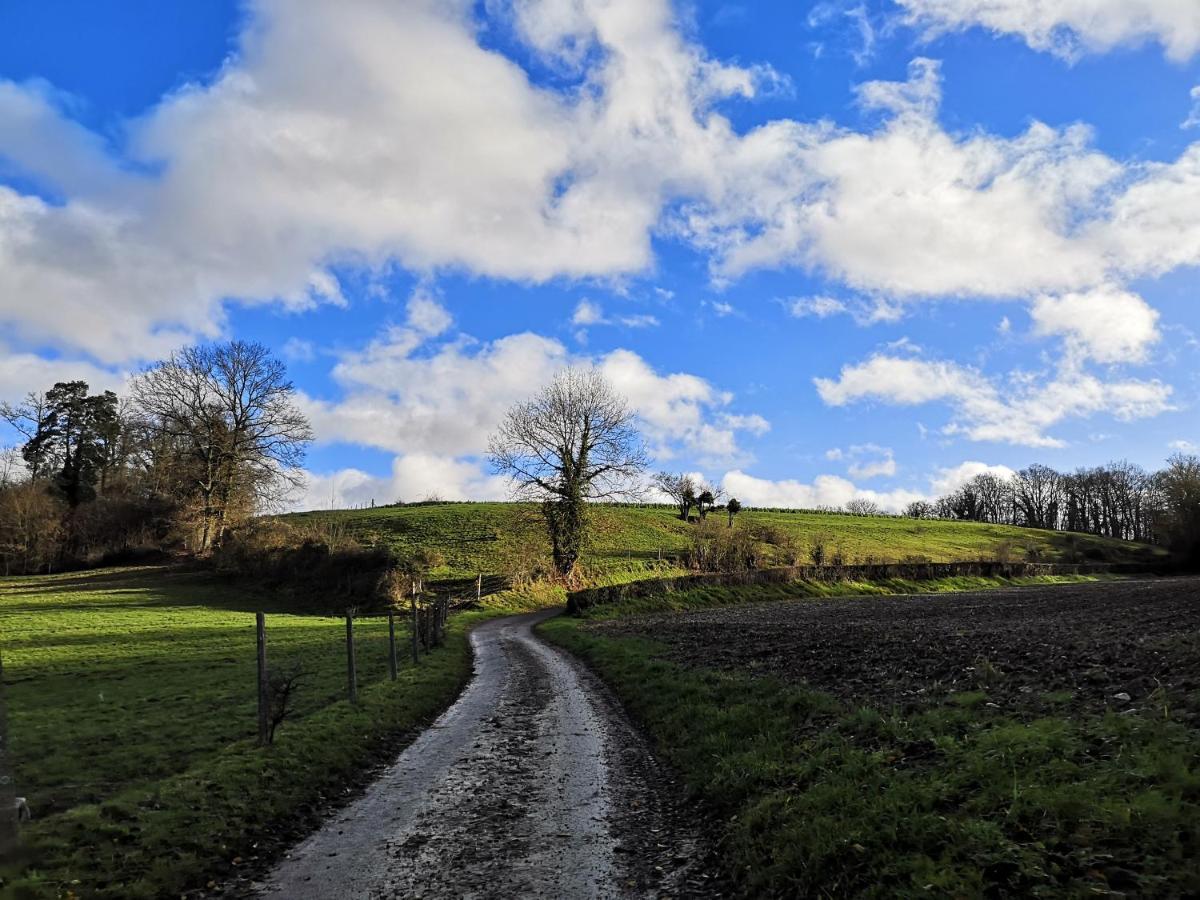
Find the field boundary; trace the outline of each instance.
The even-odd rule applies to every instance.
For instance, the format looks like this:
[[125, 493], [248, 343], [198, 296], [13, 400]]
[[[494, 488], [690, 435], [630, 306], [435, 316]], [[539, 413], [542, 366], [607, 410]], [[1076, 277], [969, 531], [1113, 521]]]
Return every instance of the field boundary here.
[[945, 563], [895, 563], [777, 567], [730, 573], [702, 573], [646, 579], [620, 584], [570, 591], [567, 596], [568, 614], [578, 615], [593, 607], [614, 604], [631, 599], [641, 599], [701, 588], [780, 584], [798, 581], [831, 582], [856, 581], [880, 581], [892, 579], [923, 581], [958, 577], [1019, 578], [1060, 575], [1133, 574], [1156, 571], [1157, 567], [1145, 564], [1083, 563], [1076, 564], [978, 561]]

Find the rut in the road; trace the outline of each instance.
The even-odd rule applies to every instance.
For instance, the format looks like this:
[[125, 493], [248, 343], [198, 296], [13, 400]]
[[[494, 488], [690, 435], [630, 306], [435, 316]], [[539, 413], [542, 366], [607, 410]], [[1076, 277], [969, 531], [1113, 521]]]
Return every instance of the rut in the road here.
[[549, 613], [504, 618], [483, 624], [472, 635], [477, 674], [459, 700], [393, 764], [363, 796], [302, 844], [269, 876], [262, 890], [267, 896], [295, 898], [592, 897], [716, 896], [712, 882], [702, 871], [710, 858], [692, 823], [680, 810], [673, 790], [641, 738], [608, 691], [580, 664], [535, 637], [530, 628]]
[[[511, 667], [495, 713], [485, 720], [472, 747], [422, 803], [422, 809], [400, 840], [388, 843], [392, 861], [381, 894], [400, 897], [442, 897], [474, 892], [495, 896], [535, 896], [549, 885], [561, 886], [562, 850], [570, 851], [569, 845], [606, 839], [601, 829], [607, 805], [599, 784], [587, 799], [592, 833], [547, 832], [556, 822], [535, 812], [555, 809], [558, 804], [550, 794], [561, 789], [561, 780], [548, 778], [546, 768], [559, 749], [555, 747], [552, 680], [530, 649], [520, 641], [504, 640]], [[594, 863], [584, 875], [591, 883], [600, 885], [613, 883], [606, 853], [586, 853]], [[585, 771], [592, 761], [578, 760]]]

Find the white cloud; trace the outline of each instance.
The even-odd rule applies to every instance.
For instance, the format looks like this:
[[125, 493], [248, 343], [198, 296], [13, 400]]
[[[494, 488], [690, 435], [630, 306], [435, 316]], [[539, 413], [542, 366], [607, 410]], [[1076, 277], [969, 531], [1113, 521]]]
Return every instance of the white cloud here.
[[825, 453], [825, 459], [832, 461], [848, 461], [847, 473], [853, 478], [864, 480], [884, 476], [894, 476], [897, 470], [893, 449], [872, 443], [852, 445], [846, 449], [832, 448]]
[[567, 365], [596, 365], [636, 411], [652, 453], [663, 461], [684, 452], [702, 460], [728, 461], [746, 457], [737, 440], [738, 433], [761, 435], [771, 426], [761, 415], [730, 412], [732, 397], [701, 377], [685, 373], [660, 374], [639, 355], [623, 348], [597, 357], [573, 355], [557, 340], [527, 332], [481, 343], [463, 334], [431, 345], [435, 333], [416, 329], [413, 322], [433, 321], [439, 329], [448, 325], [449, 316], [434, 316], [425, 297], [410, 301], [408, 325], [390, 329], [362, 349], [342, 354], [331, 374], [344, 393], [337, 401], [303, 396], [303, 404], [320, 441], [360, 444], [399, 454], [455, 458], [479, 456], [486, 451], [487, 440], [508, 408], [532, 395]]
[[[897, 468], [892, 449], [873, 445], [857, 445], [850, 448], [856, 459], [848, 468], [848, 474], [853, 478], [865, 480], [877, 477], [890, 476], [895, 475]], [[873, 453], [877, 455], [872, 458]]]
[[768, 420], [758, 414], [723, 414], [719, 419], [727, 428], [734, 430], [743, 430], [757, 436], [764, 434], [770, 430], [771, 426]]
[[1168, 447], [1173, 450], [1183, 453], [1190, 454], [1200, 452], [1200, 444], [1187, 440], [1180, 439], [1169, 442]]
[[825, 296], [813, 296], [811, 297], [796, 297], [783, 301], [790, 315], [797, 318], [814, 317], [823, 319], [831, 316], [849, 312], [849, 309], [844, 301], [833, 297]]
[[445, 500], [502, 500], [508, 498], [510, 485], [507, 479], [485, 473], [477, 463], [424, 454], [410, 454], [395, 458], [389, 477], [377, 477], [353, 468], [326, 473], [306, 473], [305, 487], [288, 499], [290, 509], [299, 510], [377, 504], [418, 501], [433, 497]]
[[798, 508], [837, 508], [854, 499], [869, 499], [888, 511], [897, 512], [913, 501], [927, 499], [927, 495], [918, 491], [899, 489], [883, 492], [860, 488], [847, 479], [832, 475], [819, 475], [810, 483], [792, 479], [774, 480], [759, 478], [736, 469], [726, 473], [721, 481], [726, 493], [748, 506], [764, 506]]
[[[739, 469], [728, 472], [722, 482], [727, 493], [747, 505], [804, 508], [837, 508], [854, 499], [865, 499], [876, 503], [885, 511], [897, 513], [914, 501], [931, 501], [950, 493], [979, 474], [991, 474], [1008, 479], [1015, 473], [1009, 467], [974, 461], [965, 461], [955, 466], [938, 468], [929, 476], [927, 490], [899, 488], [883, 491], [862, 488], [846, 478], [827, 474], [818, 475], [810, 483], [791, 479], [773, 480], [754, 477]], [[840, 460], [846, 455], [835, 448], [826, 455]], [[883, 450], [873, 445], [865, 445], [851, 450]]]
[[1139, 295], [1108, 287], [1082, 293], [1071, 293], [1056, 297], [1042, 296], [1034, 302], [1031, 312], [1037, 335], [1064, 335], [1070, 351], [1102, 363], [1143, 362], [1149, 348], [1160, 338], [1157, 327], [1159, 315]]
[[936, 497], [946, 496], [979, 475], [986, 474], [995, 476], [1006, 480], [1012, 478], [1015, 474], [1014, 470], [1004, 465], [991, 465], [977, 461], [965, 461], [956, 466], [938, 469], [931, 479], [931, 496]]
[[998, 33], [1019, 35], [1031, 48], [1051, 52], [1068, 59], [1075, 59], [1086, 52], [1105, 52], [1122, 45], [1133, 46], [1150, 41], [1160, 42], [1169, 58], [1178, 62], [1191, 58], [1200, 48], [1200, 6], [1189, 0], [896, 0], [907, 12], [909, 22], [927, 27], [932, 34], [980, 26]]
[[610, 325], [617, 324], [632, 328], [657, 327], [660, 323], [656, 316], [648, 314], [630, 314], [611, 318], [606, 315], [602, 307], [597, 303], [585, 298], [578, 303], [572, 316], [571, 324], [582, 327], [597, 325]]
[[293, 336], [287, 339], [281, 348], [281, 352], [285, 359], [294, 362], [310, 362], [316, 358], [316, 348], [312, 341], [298, 338]]
[[1180, 126], [1182, 129], [1186, 129], [1200, 127], [1200, 84], [1190, 89], [1190, 97], [1192, 101], [1192, 107], [1188, 117]]
[[[860, 132], [823, 121], [774, 120], [742, 134], [713, 106], [721, 99], [749, 96], [779, 80], [769, 69], [720, 64], [682, 34], [667, 0], [516, 0], [490, 3], [360, 0], [334, 5], [254, 0], [238, 49], [211, 83], [178, 90], [116, 135], [113, 147], [71, 122], [45, 87], [0, 83], [0, 153], [66, 199], [58, 204], [0, 185], [0, 318], [20, 341], [71, 344], [110, 364], [157, 356], [186, 340], [222, 333], [225, 302], [279, 303], [293, 310], [347, 302], [331, 269], [399, 264], [424, 275], [447, 269], [524, 281], [652, 273], [652, 237], [681, 239], [707, 253], [717, 282], [760, 268], [794, 266], [817, 270], [861, 293], [873, 307], [863, 321], [898, 318], [907, 303], [946, 296], [1020, 300], [1125, 289], [1130, 280], [1200, 263], [1200, 143], [1166, 163], [1119, 162], [1096, 150], [1087, 126], [1055, 128], [1036, 122], [1016, 136], [947, 132], [937, 120], [941, 91], [938, 63], [917, 58], [905, 82], [868, 81], [857, 90], [862, 107], [879, 113], [878, 125]], [[515, 61], [481, 44], [481, 11], [511, 19], [535, 58], [572, 74], [569, 89], [537, 86]], [[1130, 0], [1143, 9], [1147, 35], [1164, 21], [1185, 36], [1191, 13], [1162, 17], [1155, 0]], [[946, 9], [1024, 8], [1034, 1], [978, 0], [972, 7], [941, 0]], [[943, 8], [934, 0], [909, 0], [914, 16]], [[616, 317], [627, 327], [652, 326], [654, 316]], [[1093, 329], [1084, 342], [1094, 349], [1112, 343]], [[736, 313], [728, 302], [711, 302], [717, 316]]]
[[1156, 380], [1103, 381], [1067, 363], [1045, 381], [1019, 376], [1002, 389], [977, 371], [949, 362], [896, 357], [877, 354], [864, 362], [844, 367], [837, 379], [814, 378], [819, 395], [827, 405], [838, 406], [868, 400], [904, 406], [943, 401], [953, 409], [951, 420], [942, 430], [948, 434], [961, 434], [975, 441], [995, 441], [1035, 447], [1060, 447], [1064, 443], [1046, 430], [1068, 418], [1106, 412], [1123, 421], [1151, 417], [1169, 410], [1170, 387]]
[[61, 205], [0, 187], [0, 316], [31, 341], [58, 341], [113, 361], [154, 356], [189, 338], [220, 333], [225, 300], [283, 303], [293, 308], [345, 300], [327, 268], [333, 263], [380, 266], [394, 260], [420, 273], [450, 267], [502, 278], [541, 281], [558, 276], [607, 276], [646, 271], [652, 262], [650, 235], [668, 198], [696, 192], [717, 171], [720, 148], [732, 139], [728, 120], [709, 111], [719, 98], [749, 95], [775, 78], [769, 69], [721, 65], [679, 35], [667, 0], [518, 2], [511, 9], [534, 53], [569, 63], [586, 49], [585, 89], [556, 91], [535, 86], [517, 63], [479, 44], [478, 8], [467, 2], [356, 0], [335, 5], [253, 0], [237, 51], [210, 84], [186, 86], [126, 127], [114, 142], [121, 159], [61, 113], [46, 90], [0, 82], [0, 153], [67, 198]]
[[128, 372], [103, 367], [81, 360], [59, 359], [46, 359], [33, 353], [11, 351], [0, 341], [0, 401], [19, 402], [28, 394], [44, 392], [58, 382], [81, 380], [87, 382], [92, 392], [97, 393], [106, 390], [122, 392], [129, 378]]
[[572, 324], [583, 326], [598, 324], [606, 321], [603, 314], [601, 307], [597, 304], [585, 298], [579, 302], [572, 317]]
[[633, 314], [618, 318], [619, 323], [627, 327], [634, 328], [659, 327], [660, 322], [655, 316], [647, 314]]
[[[721, 197], [722, 203], [693, 208], [687, 223], [692, 238], [713, 251], [717, 275], [730, 278], [763, 266], [797, 265], [816, 268], [854, 288], [894, 299], [950, 296], [1023, 298], [1035, 293], [1069, 290], [1102, 283], [1109, 271], [1126, 264], [1121, 246], [1106, 233], [1103, 192], [1123, 176], [1120, 164], [1089, 148], [1090, 132], [1080, 125], [1060, 130], [1038, 123], [1012, 139], [975, 132], [959, 138], [942, 130], [935, 121], [940, 87], [937, 63], [917, 59], [906, 83], [872, 82], [859, 88], [864, 104], [885, 111], [884, 123], [871, 134], [839, 130], [829, 125], [803, 126], [794, 122], [773, 122], [745, 136], [728, 168], [742, 189]], [[1200, 230], [1200, 213], [1183, 212], [1180, 221]], [[1145, 243], [1165, 253], [1160, 234]], [[1159, 181], [1166, 173], [1146, 171], [1146, 181]], [[1128, 264], [1129, 269], [1149, 266], [1147, 261]]]

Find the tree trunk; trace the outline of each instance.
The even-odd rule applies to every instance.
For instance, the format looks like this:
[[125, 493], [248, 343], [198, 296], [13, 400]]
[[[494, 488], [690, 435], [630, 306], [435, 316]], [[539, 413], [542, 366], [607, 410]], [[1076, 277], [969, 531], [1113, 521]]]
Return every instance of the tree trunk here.
[[564, 577], [568, 577], [572, 572], [580, 555], [584, 530], [585, 506], [582, 497], [568, 497], [544, 501], [543, 510], [551, 540], [553, 561], [557, 572]]

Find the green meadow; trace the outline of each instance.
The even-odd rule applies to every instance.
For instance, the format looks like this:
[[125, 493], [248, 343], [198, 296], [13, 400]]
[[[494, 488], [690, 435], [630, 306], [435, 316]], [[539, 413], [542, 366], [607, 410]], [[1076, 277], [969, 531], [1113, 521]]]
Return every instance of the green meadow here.
[[[447, 642], [414, 668], [402, 642], [398, 682], [388, 681], [386, 619], [360, 619], [355, 625], [360, 706], [348, 704], [343, 620], [288, 614], [263, 597], [185, 571], [149, 567], [0, 580], [0, 641], [18, 793], [27, 797], [36, 819], [24, 832], [24, 858], [0, 872], [0, 895], [140, 897], [161, 896], [235, 875], [264, 849], [281, 822], [302, 823], [324, 797], [336, 797], [367, 774], [372, 761], [386, 759], [407, 736], [435, 717], [470, 674], [470, 656], [464, 630], [479, 613], [454, 616]], [[267, 609], [269, 666], [304, 670], [294, 713], [280, 728], [273, 747], [256, 748], [256, 649], [253, 611]]]
[[[1155, 551], [1125, 542], [1092, 536], [990, 524], [880, 516], [867, 517], [821, 512], [746, 510], [736, 518], [737, 527], [754, 530], [766, 561], [786, 565], [796, 553], [807, 563], [809, 549], [819, 540], [830, 554], [838, 551], [847, 563], [897, 561], [920, 556], [935, 562], [990, 560], [1003, 552], [1020, 561], [1031, 551], [1044, 561], [1133, 561]], [[292, 515], [291, 520], [321, 523], [344, 529], [367, 543], [385, 545], [405, 554], [420, 548], [435, 548], [444, 555], [445, 564], [432, 574], [444, 577], [471, 577], [478, 573], [531, 573], [547, 568], [548, 549], [536, 508], [524, 503], [443, 503], [342, 511], [321, 511]], [[591, 508], [591, 535], [582, 563], [586, 575], [605, 580], [615, 573], [643, 570], [661, 554], [672, 555], [687, 549], [693, 530], [668, 507], [597, 505]], [[711, 515], [724, 522], [724, 511], [716, 510]]]
[[[405, 652], [406, 622], [400, 622], [400, 680], [387, 679], [386, 620], [366, 617], [356, 623], [359, 706], [347, 702], [343, 620], [292, 613], [270, 594], [177, 568], [139, 567], [0, 580], [0, 646], [18, 793], [27, 797], [36, 819], [24, 829], [22, 856], [0, 867], [0, 897], [157, 897], [224, 882], [254, 868], [318, 819], [450, 703], [471, 672], [467, 628], [481, 617], [562, 600], [562, 588], [537, 580], [487, 599], [485, 610], [452, 616], [447, 643], [414, 668]], [[986, 525], [750, 510], [739, 516], [736, 527], [755, 529], [767, 561], [803, 554], [818, 540], [850, 562], [905, 559], [966, 560], [1033, 552], [1045, 559], [1137, 559], [1146, 549], [1103, 539]], [[433, 577], [473, 577], [476, 573], [534, 576], [546, 570], [546, 542], [534, 508], [523, 504], [445, 504], [296, 515], [408, 554], [419, 548], [437, 549], [444, 561]], [[583, 564], [584, 581], [602, 583], [641, 577], [689, 545], [690, 528], [665, 507], [593, 507], [592, 535]], [[255, 639], [253, 612], [266, 610], [270, 666], [304, 670], [295, 708], [270, 749], [256, 748]]]

